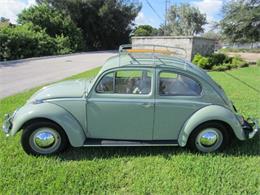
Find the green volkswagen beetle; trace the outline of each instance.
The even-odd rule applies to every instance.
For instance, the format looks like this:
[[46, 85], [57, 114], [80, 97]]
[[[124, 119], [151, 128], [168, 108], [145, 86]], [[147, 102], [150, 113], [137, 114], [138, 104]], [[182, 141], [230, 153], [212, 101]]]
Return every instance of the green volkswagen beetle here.
[[62, 153], [69, 145], [75, 147], [90, 146], [179, 146], [183, 147], [187, 146], [193, 150], [206, 153], [223, 150], [232, 139], [246, 140], [254, 137], [259, 129], [257, 121], [253, 120], [247, 121], [239, 114], [220, 86], [214, 82], [206, 72], [178, 56], [177, 48], [163, 46], [158, 50], [154, 45], [150, 49], [146, 46], [136, 46], [125, 45], [120, 47], [118, 55], [108, 59], [95, 78], [88, 80], [75, 80], [61, 82], [44, 87], [33, 95], [23, 106], [10, 115], [7, 114], [3, 126], [3, 131], [8, 135], [14, 135], [22, 129], [21, 143], [23, 148], [28, 154], [37, 155], [46, 155]]

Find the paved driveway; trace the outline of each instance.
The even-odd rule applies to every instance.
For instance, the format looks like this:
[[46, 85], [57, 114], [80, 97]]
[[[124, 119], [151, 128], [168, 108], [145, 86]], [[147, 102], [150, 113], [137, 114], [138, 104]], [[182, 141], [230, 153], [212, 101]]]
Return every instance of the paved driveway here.
[[116, 55], [116, 51], [106, 51], [102, 52], [89, 52], [83, 53], [64, 56], [54, 56], [50, 57], [36, 58], [6, 62], [0, 62], [0, 99], [7, 96], [15, 94], [34, 87], [39, 86], [62, 79], [75, 74], [91, 69], [95, 67], [100, 66], [106, 61], [106, 59], [114, 55]]

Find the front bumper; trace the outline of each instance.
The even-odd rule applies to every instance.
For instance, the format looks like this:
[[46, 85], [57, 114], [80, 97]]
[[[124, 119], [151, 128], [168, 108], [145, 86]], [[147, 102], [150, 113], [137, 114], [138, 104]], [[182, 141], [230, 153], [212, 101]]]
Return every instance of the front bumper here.
[[5, 114], [5, 116], [2, 128], [4, 133], [8, 136], [9, 136], [9, 133], [12, 127], [12, 118], [9, 114]]
[[12, 115], [8, 114], [5, 114], [5, 116], [2, 127], [3, 132], [8, 136], [9, 136], [9, 134], [12, 128], [13, 124], [13, 120], [18, 110], [18, 108]]
[[242, 126], [243, 129], [246, 137], [247, 139], [251, 139], [258, 133], [260, 129], [258, 124], [258, 120], [252, 118], [248, 118], [250, 119], [244, 120], [244, 122]]

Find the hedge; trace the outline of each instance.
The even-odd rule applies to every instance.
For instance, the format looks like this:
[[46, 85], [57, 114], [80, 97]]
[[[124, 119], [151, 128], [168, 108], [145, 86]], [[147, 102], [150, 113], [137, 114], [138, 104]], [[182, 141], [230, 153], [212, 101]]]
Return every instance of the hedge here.
[[57, 36], [54, 38], [49, 36], [45, 31], [40, 28], [38, 28], [29, 23], [28, 24], [13, 26], [7, 26], [0, 29], [0, 60], [11, 60], [42, 56], [60, 54], [71, 53], [72, 51], [70, 47], [70, 43], [68, 37], [61, 36]]
[[210, 70], [219, 71], [223, 71], [235, 68], [242, 67], [247, 67], [248, 65], [249, 64], [245, 61], [239, 56], [230, 57], [222, 53], [215, 53], [209, 56], [203, 56], [199, 54], [196, 54], [193, 59], [192, 62], [192, 63], [197, 65], [203, 69]]

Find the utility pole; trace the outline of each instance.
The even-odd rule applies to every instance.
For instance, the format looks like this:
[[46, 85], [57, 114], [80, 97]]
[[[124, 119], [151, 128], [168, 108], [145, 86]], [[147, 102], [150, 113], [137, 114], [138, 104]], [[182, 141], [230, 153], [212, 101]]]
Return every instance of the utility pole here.
[[164, 35], [166, 35], [166, 27], [167, 23], [168, 11], [168, 7], [170, 7], [170, 0], [165, 0], [165, 18], [164, 27], [165, 25], [164, 31]]

